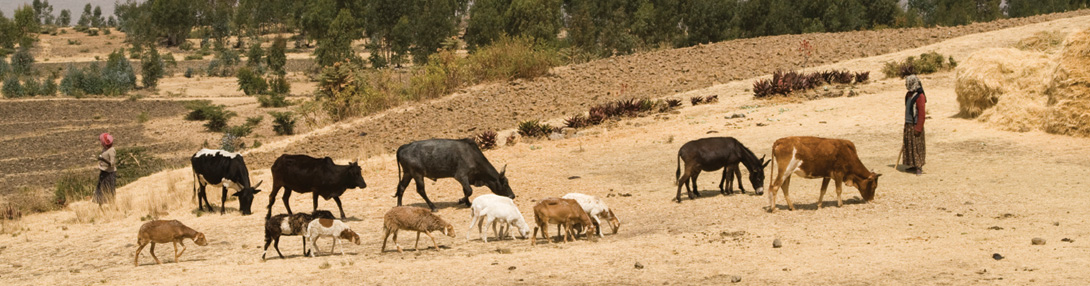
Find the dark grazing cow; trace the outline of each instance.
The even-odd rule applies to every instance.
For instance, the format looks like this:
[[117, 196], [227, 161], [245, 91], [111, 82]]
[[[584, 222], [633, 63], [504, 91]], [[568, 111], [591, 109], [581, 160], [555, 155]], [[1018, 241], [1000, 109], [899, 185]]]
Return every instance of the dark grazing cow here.
[[237, 196], [240, 204], [239, 210], [244, 215], [251, 215], [251, 206], [254, 194], [261, 192], [257, 189], [261, 182], [251, 187], [248, 169], [244, 160], [240, 154], [221, 150], [202, 149], [191, 157], [192, 169], [194, 173], [194, 190], [197, 196], [199, 209], [203, 212], [206, 205], [209, 212], [214, 211], [207, 198], [206, 185], [218, 185], [222, 186], [221, 209], [221, 214], [224, 214], [224, 209], [227, 196], [227, 189], [230, 188], [237, 191], [231, 196]]
[[395, 195], [398, 201], [398, 206], [402, 206], [402, 200], [405, 189], [411, 180], [415, 180], [417, 191], [433, 211], [437, 210], [435, 206], [428, 198], [426, 194], [423, 179], [454, 178], [461, 184], [465, 196], [457, 202], [470, 206], [469, 197], [472, 193], [472, 186], [487, 186], [493, 193], [511, 198], [515, 198], [505, 175], [506, 166], [498, 173], [472, 139], [431, 139], [412, 142], [399, 147], [396, 154], [399, 170], [399, 181]]
[[[678, 168], [676, 172], [677, 194], [675, 200], [680, 203], [682, 186], [684, 186], [690, 199], [700, 196], [696, 182], [701, 171], [713, 171], [731, 166], [737, 166], [739, 162], [748, 168], [750, 181], [758, 195], [763, 194], [764, 167], [769, 163], [762, 158], [758, 159], [751, 151], [734, 138], [728, 137], [711, 137], [694, 140], [686, 143], [678, 151]], [[681, 165], [684, 161], [684, 174]]]
[[326, 200], [333, 198], [338, 207], [342, 220], [346, 217], [339, 197], [348, 189], [355, 188], [366, 188], [366, 183], [362, 175], [361, 169], [357, 163], [353, 162], [346, 165], [336, 165], [330, 157], [316, 158], [305, 155], [289, 155], [285, 154], [276, 159], [271, 168], [273, 179], [273, 187], [270, 197], [266, 219], [271, 218], [271, 209], [275, 201], [275, 197], [281, 188], [286, 188], [282, 198], [288, 214], [292, 214], [289, 203], [289, 199], [292, 192], [307, 193], [312, 193], [314, 210], [317, 210], [319, 196]]
[[775, 199], [778, 189], [782, 187], [785, 199], [789, 210], [794, 210], [794, 206], [788, 195], [791, 176], [793, 172], [804, 178], [823, 178], [822, 184], [817, 204], [819, 210], [822, 206], [822, 201], [830, 180], [835, 180], [837, 197], [837, 207], [842, 206], [841, 194], [842, 190], [842, 182], [857, 188], [865, 201], [873, 200], [878, 178], [881, 174], [874, 173], [866, 168], [858, 157], [856, 148], [852, 142], [847, 140], [812, 137], [785, 137], [775, 141], [772, 150], [773, 171], [774, 177], [769, 187], [770, 194], [769, 199], [770, 203], [769, 212], [775, 212]]

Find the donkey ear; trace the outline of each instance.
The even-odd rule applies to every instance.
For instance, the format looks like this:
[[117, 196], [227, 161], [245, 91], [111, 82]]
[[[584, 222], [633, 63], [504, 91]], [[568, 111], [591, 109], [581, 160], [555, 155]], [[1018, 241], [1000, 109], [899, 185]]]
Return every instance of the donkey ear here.
[[762, 159], [762, 168], [767, 167], [771, 162], [771, 160], [765, 161]]
[[501, 177], [506, 175], [505, 174], [505, 173], [507, 165], [506, 163], [503, 168], [502, 168], [500, 173], [499, 173]]

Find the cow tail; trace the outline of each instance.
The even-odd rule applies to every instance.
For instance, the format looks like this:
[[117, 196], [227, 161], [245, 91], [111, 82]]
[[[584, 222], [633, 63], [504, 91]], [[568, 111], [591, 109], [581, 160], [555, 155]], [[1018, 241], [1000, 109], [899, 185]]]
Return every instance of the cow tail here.
[[394, 197], [397, 197], [398, 195], [397, 190], [401, 189], [400, 188], [400, 185], [403, 178], [403, 175], [400, 160], [395, 160], [397, 161], [398, 173], [399, 177], [398, 175], [397, 187], [395, 188], [395, 192]]
[[[199, 182], [198, 181], [199, 179], [197, 174], [194, 170], [193, 175], [193, 192], [192, 199], [197, 199], [197, 191]], [[198, 206], [200, 206], [200, 202], [198, 200]]]
[[675, 186], [679, 184], [680, 174], [680, 154], [678, 154], [677, 159], [677, 168], [675, 174], [675, 179], [674, 184]]

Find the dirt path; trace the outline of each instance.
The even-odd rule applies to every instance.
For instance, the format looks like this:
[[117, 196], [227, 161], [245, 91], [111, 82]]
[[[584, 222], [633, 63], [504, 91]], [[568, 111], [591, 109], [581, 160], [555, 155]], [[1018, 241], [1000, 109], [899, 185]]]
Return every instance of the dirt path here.
[[[363, 245], [345, 245], [346, 254], [302, 259], [298, 238], [285, 238], [280, 248], [289, 258], [261, 261], [262, 210], [269, 197], [259, 195], [254, 204], [255, 216], [192, 214], [189, 207], [169, 209], [163, 217], [181, 220], [208, 235], [210, 246], [191, 246], [178, 264], [152, 265], [145, 251], [141, 267], [131, 267], [139, 211], [88, 223], [73, 223], [78, 217], [72, 210], [25, 217], [17, 234], [0, 236], [0, 284], [173, 284], [334, 283], [393, 284], [437, 282], [458, 284], [726, 284], [736, 275], [746, 284], [943, 284], [1025, 284], [1066, 285], [1090, 281], [1090, 247], [1090, 209], [1088, 203], [1089, 141], [1037, 132], [1017, 133], [996, 130], [976, 121], [952, 118], [957, 111], [952, 71], [922, 77], [929, 94], [928, 161], [923, 177], [899, 172], [892, 167], [900, 143], [903, 81], [881, 79], [856, 88], [860, 96], [790, 103], [753, 100], [747, 90], [753, 79], [744, 79], [672, 96], [720, 94], [720, 103], [684, 108], [677, 114], [636, 118], [593, 129], [597, 134], [564, 140], [525, 142], [486, 153], [494, 164], [505, 164], [524, 215], [538, 199], [576, 191], [605, 197], [623, 222], [620, 233], [595, 241], [530, 246], [524, 239], [496, 242], [464, 241], [469, 210], [451, 205], [460, 195], [451, 179], [428, 184], [429, 195], [441, 208], [438, 214], [454, 224], [458, 238], [440, 237], [444, 249], [379, 254], [381, 214], [392, 205], [397, 165], [387, 152], [362, 162], [369, 188], [346, 193], [344, 202], [350, 225], [361, 233]], [[672, 204], [676, 149], [684, 142], [707, 136], [732, 136], [763, 155], [777, 137], [815, 135], [853, 140], [866, 167], [882, 173], [875, 201], [862, 203], [855, 188], [845, 187], [843, 208], [827, 195], [823, 210], [814, 210], [820, 180], [793, 180], [792, 195], [799, 210], [767, 213], [768, 196], [714, 195]], [[1090, 29], [1087, 16], [951, 39], [900, 53], [846, 61], [823, 68], [871, 69], [887, 59], [932, 50], [962, 58], [974, 50], [1009, 43], [1041, 30]], [[188, 199], [190, 182], [184, 169], [157, 174], [123, 189], [127, 196], [169, 190]], [[309, 197], [296, 195], [291, 202], [298, 210], [309, 210]], [[700, 185], [711, 191], [719, 176], [703, 176]], [[270, 180], [267, 170], [255, 168], [255, 180]], [[420, 197], [409, 192], [406, 204], [422, 205]], [[353, 157], [343, 142], [339, 161]], [[1044, 246], [1029, 245], [1034, 236], [1048, 240]], [[160, 258], [169, 257], [170, 247], [159, 246]], [[785, 242], [782, 248], [770, 247], [775, 237]], [[725, 119], [733, 113], [745, 113], [745, 119]], [[403, 247], [413, 243], [411, 234], [401, 241]], [[333, 208], [333, 202], [321, 201], [320, 208]], [[279, 202], [272, 212], [284, 212]], [[328, 250], [329, 240], [318, 243]], [[993, 260], [994, 252], [1006, 259]]]

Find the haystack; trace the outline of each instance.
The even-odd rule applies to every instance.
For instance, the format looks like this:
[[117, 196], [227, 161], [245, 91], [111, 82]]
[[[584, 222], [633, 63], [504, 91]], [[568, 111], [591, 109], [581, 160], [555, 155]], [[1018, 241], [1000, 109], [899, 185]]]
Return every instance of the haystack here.
[[1071, 34], [1065, 41], [1052, 83], [1055, 87], [1054, 92], [1049, 93], [1048, 102], [1051, 108], [1044, 127], [1045, 132], [1086, 137], [1090, 135], [1090, 29]]
[[1044, 53], [1028, 52], [1010, 48], [992, 48], [976, 52], [957, 66], [957, 79], [955, 89], [960, 109], [960, 116], [991, 122], [1005, 129], [1023, 132], [1041, 128], [1047, 112], [1048, 93], [1055, 65]]

